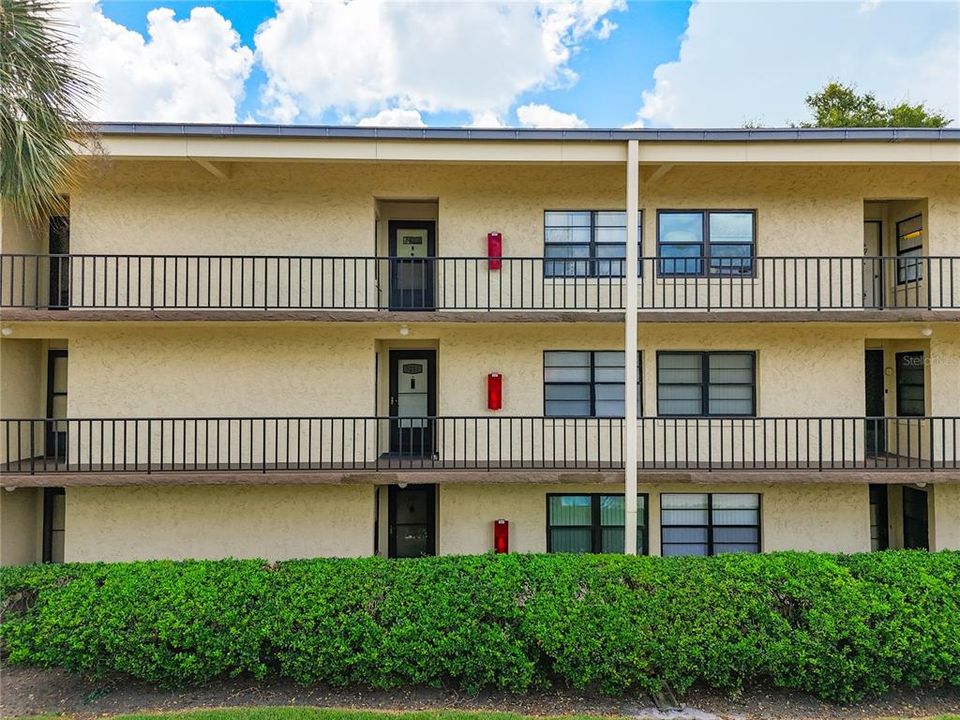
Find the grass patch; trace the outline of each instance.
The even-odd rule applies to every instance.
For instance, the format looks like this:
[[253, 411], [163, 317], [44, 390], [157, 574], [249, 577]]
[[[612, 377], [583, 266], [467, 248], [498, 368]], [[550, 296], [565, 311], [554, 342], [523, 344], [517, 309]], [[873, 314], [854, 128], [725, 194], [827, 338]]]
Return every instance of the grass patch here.
[[[165, 720], [527, 720], [532, 717], [515, 713], [447, 710], [402, 712], [367, 710], [327, 709], [304, 707], [271, 707], [267, 708], [231, 708], [164, 713], [143, 713], [118, 716], [113, 720], [157, 720], [159, 716]], [[564, 716], [562, 720], [591, 720], [592, 716]], [[551, 720], [543, 716], [537, 716], [535, 720]], [[938, 720], [960, 720], [946, 717]]]
[[[589, 716], [583, 715], [561, 716], [531, 716], [505, 712], [443, 710], [421, 711], [397, 711], [329, 709], [306, 707], [265, 707], [261, 708], [227, 708], [171, 712], [137, 713], [113, 716], [110, 720], [610, 720], [617, 716]], [[960, 715], [951, 714], [924, 718], [913, 718], [909, 720], [960, 720]], [[18, 720], [61, 720], [70, 714], [57, 716], [36, 716]], [[871, 720], [906, 720], [898, 717], [884, 717]], [[866, 716], [864, 720], [872, 719]]]

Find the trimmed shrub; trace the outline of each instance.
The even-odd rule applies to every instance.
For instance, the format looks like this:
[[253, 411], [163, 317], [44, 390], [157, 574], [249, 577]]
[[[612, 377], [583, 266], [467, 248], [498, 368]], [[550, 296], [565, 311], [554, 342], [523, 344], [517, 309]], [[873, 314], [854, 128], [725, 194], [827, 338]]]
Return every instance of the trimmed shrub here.
[[658, 689], [664, 680], [681, 693], [698, 683], [718, 691], [733, 691], [749, 683], [808, 691], [832, 701], [852, 702], [896, 687], [960, 683], [960, 554], [901, 551], [847, 556], [793, 553], [692, 558], [629, 558], [621, 556], [519, 555], [426, 558], [421, 560], [327, 559], [267, 563], [237, 560], [33, 566], [0, 570], [6, 610], [0, 633], [8, 661], [93, 674], [117, 672], [164, 685], [200, 684], [221, 676], [273, 674], [305, 683], [358, 684], [382, 688], [410, 685], [455, 685], [472, 692], [488, 686], [517, 692], [559, 683], [611, 693]]

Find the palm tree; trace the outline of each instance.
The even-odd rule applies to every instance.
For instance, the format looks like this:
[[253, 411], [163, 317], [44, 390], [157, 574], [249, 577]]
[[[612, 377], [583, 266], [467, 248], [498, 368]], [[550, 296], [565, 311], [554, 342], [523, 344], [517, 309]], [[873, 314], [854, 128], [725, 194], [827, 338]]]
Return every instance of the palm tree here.
[[0, 0], [0, 194], [5, 204], [25, 219], [36, 220], [59, 211], [63, 193], [75, 182], [77, 167], [74, 157], [78, 147], [95, 147], [96, 141], [84, 119], [95, 86], [92, 77], [76, 63], [72, 50], [73, 37], [68, 24], [62, 20], [62, 8], [57, 0]]

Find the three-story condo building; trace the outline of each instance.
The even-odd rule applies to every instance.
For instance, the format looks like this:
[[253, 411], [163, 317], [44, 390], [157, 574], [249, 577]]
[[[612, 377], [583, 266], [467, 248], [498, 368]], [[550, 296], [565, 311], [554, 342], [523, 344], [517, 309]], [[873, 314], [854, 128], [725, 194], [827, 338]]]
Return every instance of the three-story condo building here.
[[30, 225], [3, 209], [0, 248], [0, 509], [2, 563], [228, 557], [407, 556], [489, 552], [626, 552], [668, 555], [796, 549], [851, 552], [887, 548], [960, 549], [960, 130], [489, 130], [110, 124], [100, 127], [106, 158], [84, 159], [83, 182], [69, 194], [69, 214]]

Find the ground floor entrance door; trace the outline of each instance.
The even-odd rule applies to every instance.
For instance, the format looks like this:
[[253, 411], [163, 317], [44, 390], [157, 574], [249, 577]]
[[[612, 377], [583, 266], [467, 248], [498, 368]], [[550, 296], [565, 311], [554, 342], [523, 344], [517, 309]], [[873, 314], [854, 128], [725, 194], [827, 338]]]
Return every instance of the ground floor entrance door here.
[[873, 457], [883, 454], [885, 450], [886, 434], [883, 417], [885, 413], [884, 373], [884, 352], [880, 349], [867, 349], [865, 353], [865, 403], [866, 425], [865, 429], [866, 457]]
[[434, 438], [436, 407], [436, 350], [391, 350], [389, 354], [390, 454], [402, 457], [421, 458], [431, 456], [434, 451]]
[[926, 491], [908, 487], [903, 487], [903, 522], [904, 548], [911, 549], [929, 549], [928, 499], [928, 495]]
[[388, 556], [392, 558], [411, 558], [436, 555], [436, 485], [415, 485], [404, 487], [390, 485], [388, 492]]

